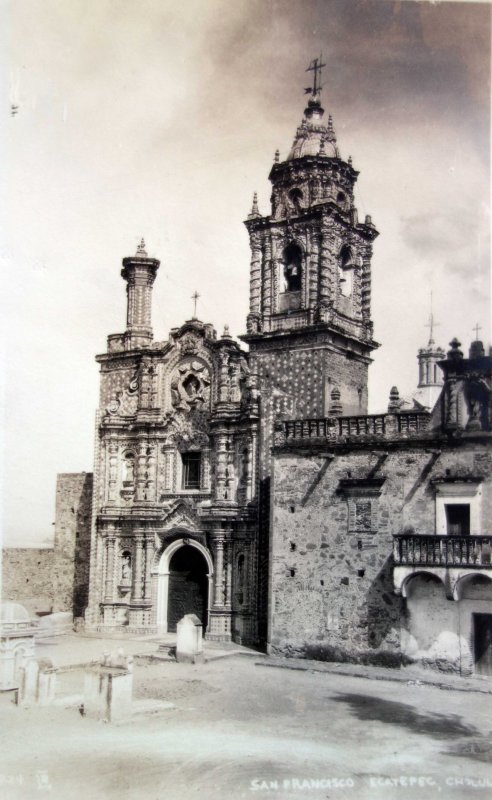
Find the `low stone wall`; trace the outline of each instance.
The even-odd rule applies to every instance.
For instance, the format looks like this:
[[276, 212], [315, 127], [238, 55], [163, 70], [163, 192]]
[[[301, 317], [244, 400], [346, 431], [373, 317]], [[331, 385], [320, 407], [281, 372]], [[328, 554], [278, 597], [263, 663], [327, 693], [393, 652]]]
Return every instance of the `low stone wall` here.
[[57, 476], [55, 538], [53, 548], [8, 548], [3, 551], [2, 580], [2, 599], [21, 603], [33, 614], [56, 612], [67, 612], [81, 618], [87, 604], [88, 591], [92, 485], [92, 473], [68, 473]]

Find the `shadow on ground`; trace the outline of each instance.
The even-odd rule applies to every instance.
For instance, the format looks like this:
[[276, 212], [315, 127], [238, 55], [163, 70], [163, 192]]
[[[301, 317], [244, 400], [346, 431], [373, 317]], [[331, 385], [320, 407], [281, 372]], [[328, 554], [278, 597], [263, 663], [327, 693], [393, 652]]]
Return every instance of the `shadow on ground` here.
[[461, 757], [485, 763], [492, 763], [492, 741], [489, 739], [475, 739], [457, 744], [443, 753], [455, 757]]
[[437, 739], [449, 740], [469, 736], [479, 737], [481, 732], [474, 727], [462, 722], [460, 717], [456, 715], [434, 714], [421, 714], [409, 705], [376, 697], [359, 694], [339, 694], [333, 697], [335, 701], [347, 704], [358, 719], [365, 721], [377, 721], [401, 726], [412, 732], [427, 735]]

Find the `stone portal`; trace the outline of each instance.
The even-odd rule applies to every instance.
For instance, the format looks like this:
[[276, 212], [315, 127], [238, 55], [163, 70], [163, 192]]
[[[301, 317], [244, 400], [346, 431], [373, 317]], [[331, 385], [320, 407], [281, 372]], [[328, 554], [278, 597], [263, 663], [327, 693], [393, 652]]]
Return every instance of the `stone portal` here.
[[174, 553], [170, 562], [167, 625], [168, 632], [176, 632], [178, 621], [188, 614], [195, 614], [205, 630], [207, 625], [208, 575], [207, 564], [204, 557], [195, 547], [185, 545]]

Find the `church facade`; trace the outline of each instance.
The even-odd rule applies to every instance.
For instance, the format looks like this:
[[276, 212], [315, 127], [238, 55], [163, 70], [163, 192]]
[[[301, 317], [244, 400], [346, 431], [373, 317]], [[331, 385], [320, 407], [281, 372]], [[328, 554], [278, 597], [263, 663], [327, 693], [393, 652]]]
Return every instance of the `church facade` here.
[[277, 155], [270, 174], [272, 185], [271, 214], [262, 217], [255, 202], [246, 223], [251, 245], [250, 309], [244, 341], [250, 346], [247, 354], [226, 332], [218, 338], [214, 328], [194, 318], [171, 332], [168, 342], [154, 343], [151, 322], [152, 285], [158, 274], [159, 262], [147, 256], [143, 241], [135, 256], [123, 259], [122, 276], [127, 284], [127, 328], [123, 334], [109, 335], [107, 353], [97, 358], [101, 368], [100, 406], [98, 411], [89, 602], [85, 617], [87, 626], [105, 630], [123, 628], [136, 632], [172, 632], [183, 613], [194, 611], [203, 621], [208, 638], [265, 641], [268, 598], [269, 528], [271, 453], [277, 419], [327, 416], [343, 407], [352, 414], [367, 412], [367, 372], [374, 347], [370, 309], [372, 243], [378, 234], [369, 217], [359, 223], [352, 193], [358, 172], [339, 153], [331, 118], [325, 122], [318, 89], [313, 92], [286, 161], [280, 162]]
[[97, 357], [101, 367], [100, 407], [98, 412], [89, 598], [85, 625], [105, 630], [126, 629], [139, 633], [176, 631], [176, 623], [186, 613], [197, 613], [211, 639], [257, 640], [257, 612], [254, 585], [257, 552], [254, 505], [257, 470], [258, 430], [258, 399], [245, 354], [226, 332], [218, 339], [215, 329], [194, 318], [171, 332], [168, 342], [154, 343], [151, 325], [151, 291], [160, 263], [148, 257], [143, 242], [134, 257], [124, 259], [122, 275], [127, 283], [127, 328], [124, 334], [109, 336], [107, 353]]

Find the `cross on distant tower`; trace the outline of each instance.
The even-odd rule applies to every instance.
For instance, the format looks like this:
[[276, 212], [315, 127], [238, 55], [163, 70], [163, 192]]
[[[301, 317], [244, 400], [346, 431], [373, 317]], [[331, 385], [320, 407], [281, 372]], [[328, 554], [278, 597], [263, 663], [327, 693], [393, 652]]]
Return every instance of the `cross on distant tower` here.
[[479, 337], [479, 331], [482, 329], [480, 325], [477, 323], [475, 327], [472, 329], [475, 333], [476, 341], [478, 341]]
[[431, 308], [429, 319], [429, 323], [425, 326], [430, 328], [429, 343], [430, 344], [434, 342], [433, 338], [433, 334], [434, 328], [439, 326], [439, 323], [435, 322], [432, 306], [433, 294], [431, 290], [430, 296], [431, 304], [430, 302]]
[[319, 58], [315, 58], [310, 64], [306, 71], [310, 71], [314, 72], [314, 82], [313, 87], [309, 87], [305, 89], [305, 93], [310, 93], [315, 97], [321, 89], [321, 74], [322, 68], [327, 65], [322, 62], [322, 54]]
[[429, 322], [425, 326], [430, 328], [429, 344], [433, 342], [433, 334], [434, 328], [439, 326], [440, 323], [435, 322], [434, 316], [432, 312], [431, 311], [429, 318]]
[[194, 308], [193, 319], [196, 319], [197, 301], [200, 297], [199, 293], [195, 290], [194, 294], [190, 297], [194, 302]]

